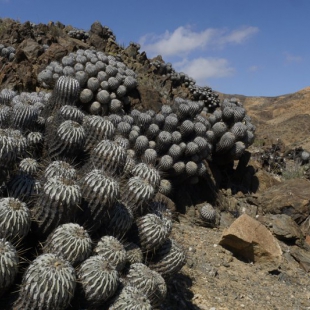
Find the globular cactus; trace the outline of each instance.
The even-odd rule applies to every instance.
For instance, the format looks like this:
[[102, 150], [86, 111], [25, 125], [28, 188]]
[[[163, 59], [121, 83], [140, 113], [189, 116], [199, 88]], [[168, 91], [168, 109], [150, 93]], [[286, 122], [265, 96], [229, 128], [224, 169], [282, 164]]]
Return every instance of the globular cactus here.
[[13, 107], [11, 123], [12, 123], [12, 127], [18, 129], [22, 130], [27, 129], [29, 130], [30, 128], [34, 127], [36, 122], [38, 118], [38, 111], [34, 106], [27, 104], [19, 103], [21, 104], [18, 104]]
[[25, 237], [28, 233], [30, 229], [31, 225], [31, 216], [30, 211], [25, 203], [19, 200], [12, 197], [0, 198], [0, 238], [5, 238], [9, 241], [13, 242], [15, 241], [19, 241]]
[[111, 177], [107, 175], [101, 170], [97, 170], [95, 169], [84, 175], [80, 182], [83, 201], [84, 216], [86, 223], [88, 227], [94, 230], [98, 228], [103, 220], [103, 216], [107, 210], [113, 207], [117, 200], [119, 196], [119, 185], [117, 181]]
[[124, 268], [126, 261], [126, 251], [124, 247], [120, 241], [116, 238], [112, 236], [103, 236], [99, 241], [96, 246], [94, 250], [94, 253], [103, 257], [113, 266], [114, 266], [116, 270], [120, 271]]
[[50, 141], [48, 143], [48, 148], [49, 156], [56, 159], [63, 158], [76, 158], [77, 156], [83, 149], [85, 141], [85, 131], [83, 127], [79, 123], [69, 120], [65, 120], [67, 121], [62, 122], [57, 129], [49, 134]]
[[184, 161], [179, 161], [175, 163], [174, 164], [172, 168], [172, 171], [174, 175], [180, 175], [184, 173], [185, 171], [185, 165]]
[[39, 168], [39, 164], [38, 161], [33, 158], [26, 158], [22, 160], [21, 160], [19, 164], [19, 171], [24, 174], [33, 175], [34, 175], [38, 172]]
[[157, 161], [158, 156], [157, 152], [153, 149], [149, 148], [150, 149], [146, 149], [144, 153], [141, 157], [141, 161], [146, 164], [154, 166], [156, 163], [156, 159]]
[[47, 180], [51, 178], [56, 177], [73, 180], [77, 180], [77, 173], [75, 168], [67, 162], [65, 161], [52, 161], [46, 168], [44, 172], [44, 179]]
[[21, 156], [26, 148], [26, 142], [27, 144], [26, 138], [22, 136], [22, 135], [18, 130], [2, 129], [0, 131], [0, 166], [7, 166], [13, 163], [14, 163], [17, 158], [17, 157]]
[[166, 241], [170, 233], [170, 229], [166, 229], [170, 226], [167, 222], [168, 221], [172, 222], [169, 219], [161, 217], [155, 214], [150, 213], [141, 217], [136, 220], [136, 224], [138, 228], [140, 242], [141, 246], [144, 251], [151, 251], [157, 248]]
[[240, 158], [244, 152], [246, 148], [245, 144], [241, 141], [237, 141], [229, 151], [229, 152], [232, 157], [232, 158], [236, 160]]
[[42, 309], [50, 310], [61, 309], [67, 309], [74, 294], [76, 283], [76, 278], [75, 271], [69, 262], [53, 254], [47, 253], [49, 254], [43, 254], [37, 257], [28, 267], [23, 276], [22, 283], [20, 287], [19, 295], [13, 306], [14, 309], [23, 309], [27, 310]]
[[173, 187], [171, 181], [167, 179], [162, 179], [160, 183], [160, 186], [158, 192], [166, 196], [169, 196], [171, 193], [173, 189]]
[[65, 260], [69, 262], [74, 266], [80, 263], [86, 259], [91, 255], [92, 247], [92, 241], [87, 231], [83, 227], [78, 224], [74, 223], [68, 223], [59, 226], [49, 235], [44, 245], [43, 252], [46, 253], [50, 253], [54, 254], [58, 256], [62, 256]]
[[148, 297], [153, 307], [155, 307], [159, 305], [165, 297], [166, 288], [165, 287], [165, 282], [163, 278], [156, 272], [152, 270], [145, 265], [141, 263], [136, 263], [131, 265], [128, 273], [125, 279], [126, 286], [131, 286], [136, 288], [146, 296]]
[[246, 112], [244, 108], [242, 107], [237, 107], [239, 106], [235, 107], [234, 106], [233, 112], [234, 110], [234, 120], [235, 124], [237, 122], [241, 122], [245, 116], [246, 114]]
[[110, 263], [103, 257], [99, 255], [95, 255], [90, 257], [81, 264], [77, 272], [77, 276], [78, 280], [81, 284], [83, 293], [87, 301], [92, 305], [101, 305], [114, 295], [118, 287], [119, 282], [119, 278], [118, 273], [114, 266]]
[[4, 294], [9, 287], [13, 284], [18, 271], [19, 259], [17, 252], [15, 248], [10, 242], [5, 239], [0, 237], [0, 267], [1, 265], [0, 272], [0, 298]]
[[81, 110], [74, 106], [68, 105], [64, 105], [59, 109], [57, 114], [59, 118], [60, 120], [61, 118], [61, 122], [66, 120], [70, 120], [76, 122], [80, 124], [83, 124], [84, 119], [85, 115], [84, 114]]
[[180, 132], [182, 136], [182, 137], [186, 137], [190, 135], [194, 132], [195, 127], [194, 123], [190, 120], [186, 120], [182, 122], [179, 128]]
[[56, 177], [48, 179], [43, 186], [42, 191], [38, 196], [34, 205], [31, 211], [34, 222], [34, 229], [43, 234], [48, 234], [60, 224], [70, 222], [74, 217], [77, 211], [77, 208], [81, 201], [81, 190], [74, 180]]
[[193, 161], [188, 161], [185, 166], [185, 171], [188, 176], [193, 176], [197, 175], [198, 169], [198, 165]]
[[177, 117], [170, 115], [169, 115], [165, 118], [165, 122], [163, 128], [164, 131], [173, 132], [177, 129], [178, 123], [179, 121]]
[[160, 176], [159, 172], [153, 167], [144, 163], [140, 163], [136, 165], [135, 166], [131, 171], [131, 175], [139, 177], [146, 181], [152, 186], [154, 187], [155, 191], [157, 190], [160, 184], [161, 177]]
[[233, 146], [236, 141], [236, 136], [231, 132], [227, 132], [223, 134], [216, 146], [216, 147], [215, 151], [218, 153], [224, 153], [233, 147]]
[[41, 182], [31, 175], [29, 174], [21, 173], [19, 174], [18, 174], [8, 181], [7, 186], [8, 193], [9, 193], [11, 197], [17, 198], [23, 201], [28, 202], [30, 198], [34, 195], [38, 194], [41, 188]]
[[149, 124], [151, 125], [147, 128], [146, 133], [145, 133], [148, 138], [149, 139], [151, 140], [156, 138], [158, 135], [160, 131], [159, 127], [158, 125], [153, 123], [154, 124]]
[[97, 115], [92, 115], [94, 116], [90, 116], [86, 117], [83, 126], [85, 130], [86, 135], [85, 148], [84, 146], [85, 151], [89, 151], [97, 145], [101, 140], [106, 139], [110, 139], [114, 136], [115, 130], [115, 128], [112, 122], [102, 117]]
[[158, 168], [161, 171], [166, 171], [170, 170], [173, 166], [174, 162], [173, 158], [169, 155], [164, 155], [159, 159]]
[[166, 131], [161, 131], [158, 135], [156, 141], [156, 151], [160, 154], [164, 154], [169, 148], [172, 144], [172, 136], [170, 132]]
[[137, 176], [129, 178], [129, 179], [121, 188], [121, 202], [123, 203], [133, 210], [134, 213], [143, 210], [147, 203], [151, 201], [155, 194], [156, 193], [154, 187], [145, 180]]
[[247, 130], [247, 129], [246, 125], [240, 122], [236, 122], [230, 129], [230, 133], [231, 131], [235, 136], [237, 140], [241, 140], [245, 137]]
[[131, 125], [128, 123], [123, 121], [121, 122], [117, 125], [117, 126], [116, 130], [118, 134], [124, 137], [128, 137], [130, 132], [131, 132]]
[[0, 105], [0, 128], [8, 128], [10, 126], [10, 122], [12, 113], [12, 108], [8, 106], [1, 104]]
[[50, 99], [46, 108], [48, 112], [54, 111], [60, 108], [61, 106], [66, 105], [75, 105], [75, 104], [78, 99], [80, 91], [80, 85], [78, 81], [78, 80], [68, 76], [61, 76], [57, 81], [52, 93], [52, 95]]
[[120, 202], [116, 202], [114, 206], [106, 212], [103, 220], [104, 222], [104, 226], [107, 232], [107, 233], [119, 238], [122, 238], [132, 226], [134, 219], [133, 213], [132, 210], [125, 205]]
[[120, 292], [117, 296], [113, 301], [109, 309], [112, 310], [123, 310], [128, 309], [145, 310], [149, 310], [153, 309], [151, 304], [148, 298], [137, 288], [133, 286], [127, 285], [122, 288]]
[[208, 223], [214, 223], [216, 219], [216, 212], [213, 206], [209, 203], [205, 203], [201, 208], [200, 211], [200, 215], [203, 221], [207, 222]]
[[147, 148], [149, 148], [149, 141], [147, 137], [143, 135], [139, 135], [135, 141], [134, 148], [135, 151], [138, 156], [140, 156], [144, 153]]
[[126, 162], [127, 155], [125, 149], [112, 141], [106, 140], [101, 140], [97, 145], [92, 151], [90, 161], [90, 166], [98, 169], [102, 169], [106, 173], [113, 176], [121, 175], [125, 166]]
[[228, 128], [226, 124], [227, 123], [221, 122], [216, 122], [212, 127], [212, 132], [213, 130], [215, 139], [220, 139], [221, 135], [222, 137], [224, 133], [227, 132]]
[[157, 250], [156, 250], [155, 254], [151, 259], [148, 264], [149, 268], [156, 271], [163, 276], [163, 278], [167, 279], [172, 276], [180, 270], [185, 265], [186, 261], [186, 256], [184, 251], [181, 247], [174, 239], [168, 238], [162, 246]]
[[130, 264], [138, 263], [142, 263], [144, 258], [143, 255], [142, 249], [138, 245], [133, 242], [126, 242], [124, 245], [125, 251], [126, 249], [126, 261]]

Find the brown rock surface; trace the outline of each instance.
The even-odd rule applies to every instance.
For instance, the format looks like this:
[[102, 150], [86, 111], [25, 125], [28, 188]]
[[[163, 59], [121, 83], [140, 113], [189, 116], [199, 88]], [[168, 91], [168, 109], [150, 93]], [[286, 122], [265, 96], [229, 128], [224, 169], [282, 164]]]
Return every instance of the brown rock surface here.
[[219, 244], [230, 250], [237, 255], [251, 262], [258, 262], [263, 263], [268, 262], [272, 262], [279, 264], [281, 260], [282, 251], [277, 241], [266, 227], [256, 220], [246, 214], [242, 214], [239, 218], [235, 220], [229, 228], [224, 230], [224, 231]]
[[292, 179], [288, 180], [285, 180], [279, 184], [271, 187], [260, 194], [259, 202], [264, 213], [281, 214], [281, 213], [286, 214], [290, 216], [299, 224], [305, 220], [310, 214], [310, 181], [305, 179]]
[[262, 223], [280, 240], [282, 240], [290, 242], [294, 242], [298, 240], [302, 237], [302, 232], [300, 228], [293, 219], [289, 216], [285, 214], [280, 214], [272, 215], [274, 214], [269, 214], [258, 218], [258, 220]]

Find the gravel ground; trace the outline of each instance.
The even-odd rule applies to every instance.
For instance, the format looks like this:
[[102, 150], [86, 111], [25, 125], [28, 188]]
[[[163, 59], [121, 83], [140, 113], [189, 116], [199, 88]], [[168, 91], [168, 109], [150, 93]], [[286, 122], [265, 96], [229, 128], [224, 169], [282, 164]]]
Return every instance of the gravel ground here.
[[232, 309], [282, 309], [295, 310], [310, 309], [310, 277], [289, 254], [289, 246], [279, 242], [283, 251], [283, 262], [278, 268], [249, 262], [245, 262], [233, 256], [231, 252], [218, 245], [222, 233], [222, 229], [201, 227], [191, 223], [187, 216], [179, 216], [179, 222], [174, 223], [173, 238], [182, 243], [187, 253], [187, 263], [180, 272], [169, 285], [169, 295], [163, 309], [196, 309], [209, 310]]

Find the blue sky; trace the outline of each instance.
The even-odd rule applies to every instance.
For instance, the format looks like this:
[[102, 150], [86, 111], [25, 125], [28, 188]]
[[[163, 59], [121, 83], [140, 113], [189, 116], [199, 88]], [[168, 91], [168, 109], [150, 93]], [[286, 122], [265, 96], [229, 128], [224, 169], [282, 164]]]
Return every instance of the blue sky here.
[[107, 1], [101, 0], [83, 1], [77, 0], [73, 1], [11, 0], [0, 0], [0, 17], [9, 17], [24, 22], [28, 20], [35, 23], [57, 21], [80, 29], [89, 30], [92, 23], [98, 21], [112, 29], [118, 42], [127, 46], [130, 41], [141, 43], [141, 51], [146, 51], [149, 58], [160, 54], [166, 62], [171, 62], [175, 70], [179, 72], [183, 71], [196, 80], [197, 84], [203, 86], [207, 85], [217, 91], [229, 94], [239, 94], [251, 96], [276, 96], [294, 92], [310, 85], [309, 79], [310, 65], [310, 42], [309, 38], [310, 22], [310, 0], [202, 0], [182, 1], [168, 0], [164, 1], [132, 0]]

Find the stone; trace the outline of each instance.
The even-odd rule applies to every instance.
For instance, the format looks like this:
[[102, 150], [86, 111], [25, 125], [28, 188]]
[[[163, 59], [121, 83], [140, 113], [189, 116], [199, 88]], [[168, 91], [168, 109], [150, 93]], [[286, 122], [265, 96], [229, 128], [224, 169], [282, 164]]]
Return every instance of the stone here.
[[17, 52], [18, 53], [21, 51], [26, 57], [29, 62], [34, 63], [35, 63], [37, 59], [44, 51], [43, 47], [38, 44], [37, 42], [32, 39], [28, 38], [30, 39], [26, 39], [21, 43]]
[[298, 224], [302, 223], [310, 214], [310, 181], [306, 179], [289, 179], [291, 180], [286, 180], [277, 185], [271, 187], [262, 192], [258, 200], [261, 207], [264, 213], [279, 214], [286, 214], [292, 217], [293, 220]]
[[231, 251], [236, 255], [250, 262], [259, 263], [270, 263], [278, 265], [281, 263], [282, 257], [282, 251], [278, 242], [269, 230], [259, 222], [246, 214], [242, 214], [239, 218], [235, 220], [229, 228], [224, 230], [219, 244], [225, 248]]
[[302, 232], [300, 228], [293, 219], [289, 216], [285, 214], [277, 214], [275, 215], [271, 214], [267, 214], [269, 215], [262, 216], [257, 219], [263, 224], [274, 234], [276, 238], [283, 241], [294, 242], [302, 237]]
[[298, 261], [302, 269], [303, 269], [307, 272], [309, 272], [310, 270], [310, 252], [296, 246], [292, 246], [290, 250], [290, 255], [297, 261]]

